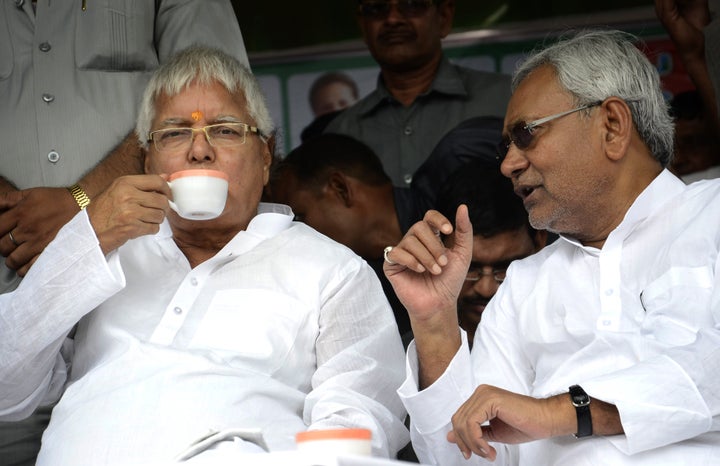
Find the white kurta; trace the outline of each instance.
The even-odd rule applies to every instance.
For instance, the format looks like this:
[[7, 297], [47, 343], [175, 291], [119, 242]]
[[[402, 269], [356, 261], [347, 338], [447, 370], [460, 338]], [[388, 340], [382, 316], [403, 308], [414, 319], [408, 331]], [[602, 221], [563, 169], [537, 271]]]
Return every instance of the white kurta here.
[[[271, 450], [294, 448], [294, 433], [308, 429], [348, 426], [372, 428], [375, 454], [392, 455], [408, 441], [402, 421], [405, 412], [395, 392], [403, 377], [403, 350], [393, 316], [374, 272], [348, 249], [293, 221], [287, 206], [267, 206], [285, 213], [262, 212], [215, 257], [192, 269], [176, 245], [166, 222], [159, 233], [131, 241], [104, 258], [84, 211], [74, 218], [50, 245], [15, 292], [0, 297], [0, 416], [7, 419], [28, 414], [37, 403], [63, 393], [44, 436], [38, 465], [138, 464], [144, 461], [168, 461], [208, 431], [230, 428], [261, 428]], [[63, 361], [57, 354], [66, 334], [79, 319], [73, 357]], [[71, 361], [72, 367], [66, 390], [63, 367]]]
[[686, 186], [667, 171], [660, 174], [632, 205], [621, 224], [610, 234], [601, 250], [585, 247], [564, 237], [528, 259], [512, 262], [507, 278], [484, 313], [470, 355], [465, 341], [446, 373], [429, 388], [417, 393], [417, 358], [413, 344], [408, 352], [408, 377], [400, 392], [413, 422], [411, 435], [421, 461], [446, 466], [484, 463], [478, 456], [466, 463], [456, 446], [445, 441], [451, 416], [479, 384], [488, 384], [540, 398], [566, 392], [571, 384], [580, 384], [590, 396], [617, 405], [626, 435], [580, 439], [561, 438], [532, 442], [515, 447], [498, 446], [501, 455], [495, 464], [548, 465], [636, 465], [719, 464], [720, 458], [720, 281], [718, 255], [720, 244], [720, 182], [708, 181]]

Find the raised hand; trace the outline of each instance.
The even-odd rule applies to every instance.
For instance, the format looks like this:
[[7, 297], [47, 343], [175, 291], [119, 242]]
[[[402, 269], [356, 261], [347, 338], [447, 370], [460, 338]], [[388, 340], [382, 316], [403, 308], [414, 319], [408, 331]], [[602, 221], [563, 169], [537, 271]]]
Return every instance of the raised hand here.
[[157, 233], [161, 224], [170, 208], [168, 200], [171, 195], [169, 187], [164, 177], [159, 175], [132, 175], [118, 178], [88, 206], [88, 214], [99, 241], [102, 251], [107, 253], [117, 248], [129, 240], [140, 236]]
[[690, 56], [702, 57], [704, 50], [704, 40], [703, 29], [710, 21], [710, 16], [708, 0], [655, 0], [655, 8], [657, 16], [684, 57]]
[[[384, 263], [384, 272], [392, 284], [398, 296], [412, 317], [422, 320], [427, 318], [440, 309], [455, 308], [457, 299], [468, 268], [472, 251], [472, 228], [467, 216], [467, 208], [463, 205], [458, 209], [457, 230], [453, 231], [451, 223], [440, 213], [432, 210], [427, 212], [423, 220], [413, 225], [397, 246], [387, 255], [395, 264]], [[451, 248], [447, 248], [441, 239], [440, 234], [453, 236]]]
[[[447, 219], [437, 211], [428, 211], [423, 220], [413, 225], [400, 242], [387, 254], [392, 263], [385, 263], [384, 270], [398, 297], [408, 311], [415, 339], [420, 368], [420, 388], [428, 386], [440, 376], [460, 346], [460, 337], [457, 315], [457, 300], [468, 269], [472, 254], [472, 230], [466, 206], [460, 206], [457, 212], [455, 230]], [[441, 239], [441, 235], [450, 235], [449, 240], [452, 246], [447, 248]]]

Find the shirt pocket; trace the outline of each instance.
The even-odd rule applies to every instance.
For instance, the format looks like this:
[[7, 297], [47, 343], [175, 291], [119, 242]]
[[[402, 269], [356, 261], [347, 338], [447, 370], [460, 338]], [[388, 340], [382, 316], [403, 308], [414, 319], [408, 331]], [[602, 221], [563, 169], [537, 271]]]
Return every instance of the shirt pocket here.
[[713, 318], [710, 308], [710, 300], [714, 283], [714, 276], [712, 267], [708, 266], [698, 267], [676, 267], [668, 269], [665, 273], [645, 287], [640, 295], [640, 300], [646, 315], [641, 326], [643, 334], [671, 346], [677, 346], [689, 344], [695, 340], [697, 332], [700, 328], [713, 325]]
[[291, 297], [268, 290], [257, 289], [251, 290], [225, 290], [216, 292], [188, 347], [194, 350], [208, 351], [212, 357], [229, 366], [270, 374], [274, 372], [283, 364], [294, 345], [297, 336], [310, 314], [301, 302]]
[[7, 14], [1, 10], [9, 6], [10, 2], [4, 2], [4, 4], [0, 6], [0, 13], [2, 13], [0, 20], [0, 80], [4, 80], [8, 78], [12, 72], [14, 64], [14, 57], [12, 45], [10, 38], [9, 25], [7, 22], [9, 21], [8, 14]]
[[158, 60], [154, 42], [155, 2], [132, 0], [94, 0], [85, 11], [79, 14], [76, 30], [75, 44], [77, 68], [87, 70], [112, 71], [148, 71], [157, 67]]

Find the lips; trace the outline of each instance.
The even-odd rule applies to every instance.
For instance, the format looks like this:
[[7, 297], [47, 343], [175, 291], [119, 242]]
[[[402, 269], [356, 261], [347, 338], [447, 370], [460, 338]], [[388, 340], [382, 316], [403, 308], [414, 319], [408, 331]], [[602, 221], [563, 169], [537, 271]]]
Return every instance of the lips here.
[[522, 185], [517, 185], [514, 190], [516, 194], [517, 195], [524, 201], [534, 192], [537, 187], [538, 186]]

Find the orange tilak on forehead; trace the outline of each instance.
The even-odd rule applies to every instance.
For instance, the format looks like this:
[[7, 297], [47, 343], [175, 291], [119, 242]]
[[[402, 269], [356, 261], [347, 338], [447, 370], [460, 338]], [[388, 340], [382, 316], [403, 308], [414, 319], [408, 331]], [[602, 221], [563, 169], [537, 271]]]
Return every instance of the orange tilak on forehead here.
[[191, 113], [191, 115], [192, 119], [197, 122], [198, 121], [201, 119], [202, 119], [203, 115], [202, 111], [198, 110], [197, 110]]

